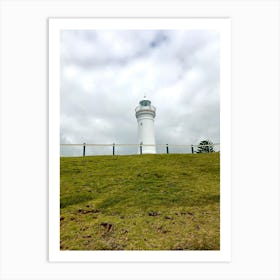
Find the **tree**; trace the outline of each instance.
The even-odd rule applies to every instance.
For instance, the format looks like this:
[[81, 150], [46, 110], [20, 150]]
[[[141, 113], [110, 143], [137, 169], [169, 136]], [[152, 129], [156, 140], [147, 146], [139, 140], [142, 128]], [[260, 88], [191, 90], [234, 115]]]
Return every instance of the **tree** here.
[[208, 153], [215, 152], [214, 149], [214, 147], [213, 142], [212, 142], [209, 140], [204, 140], [200, 142], [198, 147], [196, 153]]

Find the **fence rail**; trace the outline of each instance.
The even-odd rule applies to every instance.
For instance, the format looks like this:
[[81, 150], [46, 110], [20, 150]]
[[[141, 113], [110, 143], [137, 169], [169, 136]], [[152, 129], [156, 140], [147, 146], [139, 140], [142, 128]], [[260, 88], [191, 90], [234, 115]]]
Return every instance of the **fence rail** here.
[[[76, 144], [64, 144], [60, 144], [61, 147], [60, 152], [61, 156], [71, 156], [102, 155], [116, 155], [116, 154], [120, 155], [127, 154], [142, 154], [142, 148], [146, 146], [152, 146], [158, 148], [156, 153], [160, 154], [167, 153], [165, 154], [174, 153], [192, 153], [192, 154], [196, 153], [198, 148], [209, 147], [203, 152], [210, 152], [212, 147], [214, 152], [220, 152], [220, 143], [214, 143], [201, 145], [197, 144], [136, 144], [122, 144], [118, 143], [104, 144], [80, 143]], [[74, 153], [66, 149], [76, 147]], [[96, 148], [100, 148], [103, 147], [103, 150], [96, 150]]]
[[114, 143], [108, 144], [93, 144], [83, 143], [81, 144], [60, 144], [60, 146], [113, 146], [111, 145], [120, 146], [141, 146], [139, 145], [146, 146], [167, 146], [165, 145], [174, 146], [191, 147], [191, 146], [195, 147], [204, 146], [211, 146], [220, 145], [219, 143], [215, 143], [206, 145], [202, 145], [196, 144], [198, 145], [186, 144], [118, 144]]

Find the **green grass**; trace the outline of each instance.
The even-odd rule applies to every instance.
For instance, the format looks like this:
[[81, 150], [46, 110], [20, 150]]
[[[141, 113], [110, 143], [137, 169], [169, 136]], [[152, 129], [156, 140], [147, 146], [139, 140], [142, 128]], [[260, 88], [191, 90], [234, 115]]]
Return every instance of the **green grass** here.
[[61, 158], [60, 182], [60, 201], [61, 205], [60, 230], [60, 242], [61, 250], [220, 250], [220, 167], [219, 152], [209, 154], [186, 154], [115, 156], [99, 156], [80, 158]]

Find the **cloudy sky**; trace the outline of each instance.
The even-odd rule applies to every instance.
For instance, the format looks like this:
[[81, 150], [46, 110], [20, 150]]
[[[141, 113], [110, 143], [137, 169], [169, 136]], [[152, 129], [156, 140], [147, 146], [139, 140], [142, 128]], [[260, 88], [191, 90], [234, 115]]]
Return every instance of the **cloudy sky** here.
[[220, 137], [219, 108], [219, 54], [220, 50], [219, 33], [215, 31], [197, 30], [150, 30], [146, 31], [130, 30], [97, 31], [93, 30], [66, 30], [61, 32], [61, 98], [60, 131], [61, 143], [137, 143], [137, 122], [135, 116], [135, 108], [145, 94], [157, 110], [155, 126], [156, 143], [161, 144], [169, 143], [176, 144], [198, 144], [200, 140], [209, 139], [217, 143]]

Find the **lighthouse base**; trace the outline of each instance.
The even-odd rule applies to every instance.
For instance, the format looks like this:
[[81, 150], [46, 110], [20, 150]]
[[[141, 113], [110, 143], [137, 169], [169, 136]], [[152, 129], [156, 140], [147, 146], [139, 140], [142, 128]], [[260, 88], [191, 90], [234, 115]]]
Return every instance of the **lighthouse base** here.
[[[156, 149], [154, 148], [150, 148], [142, 147], [142, 154], [156, 154]], [[141, 154], [141, 149], [139, 149], [138, 153]]]

